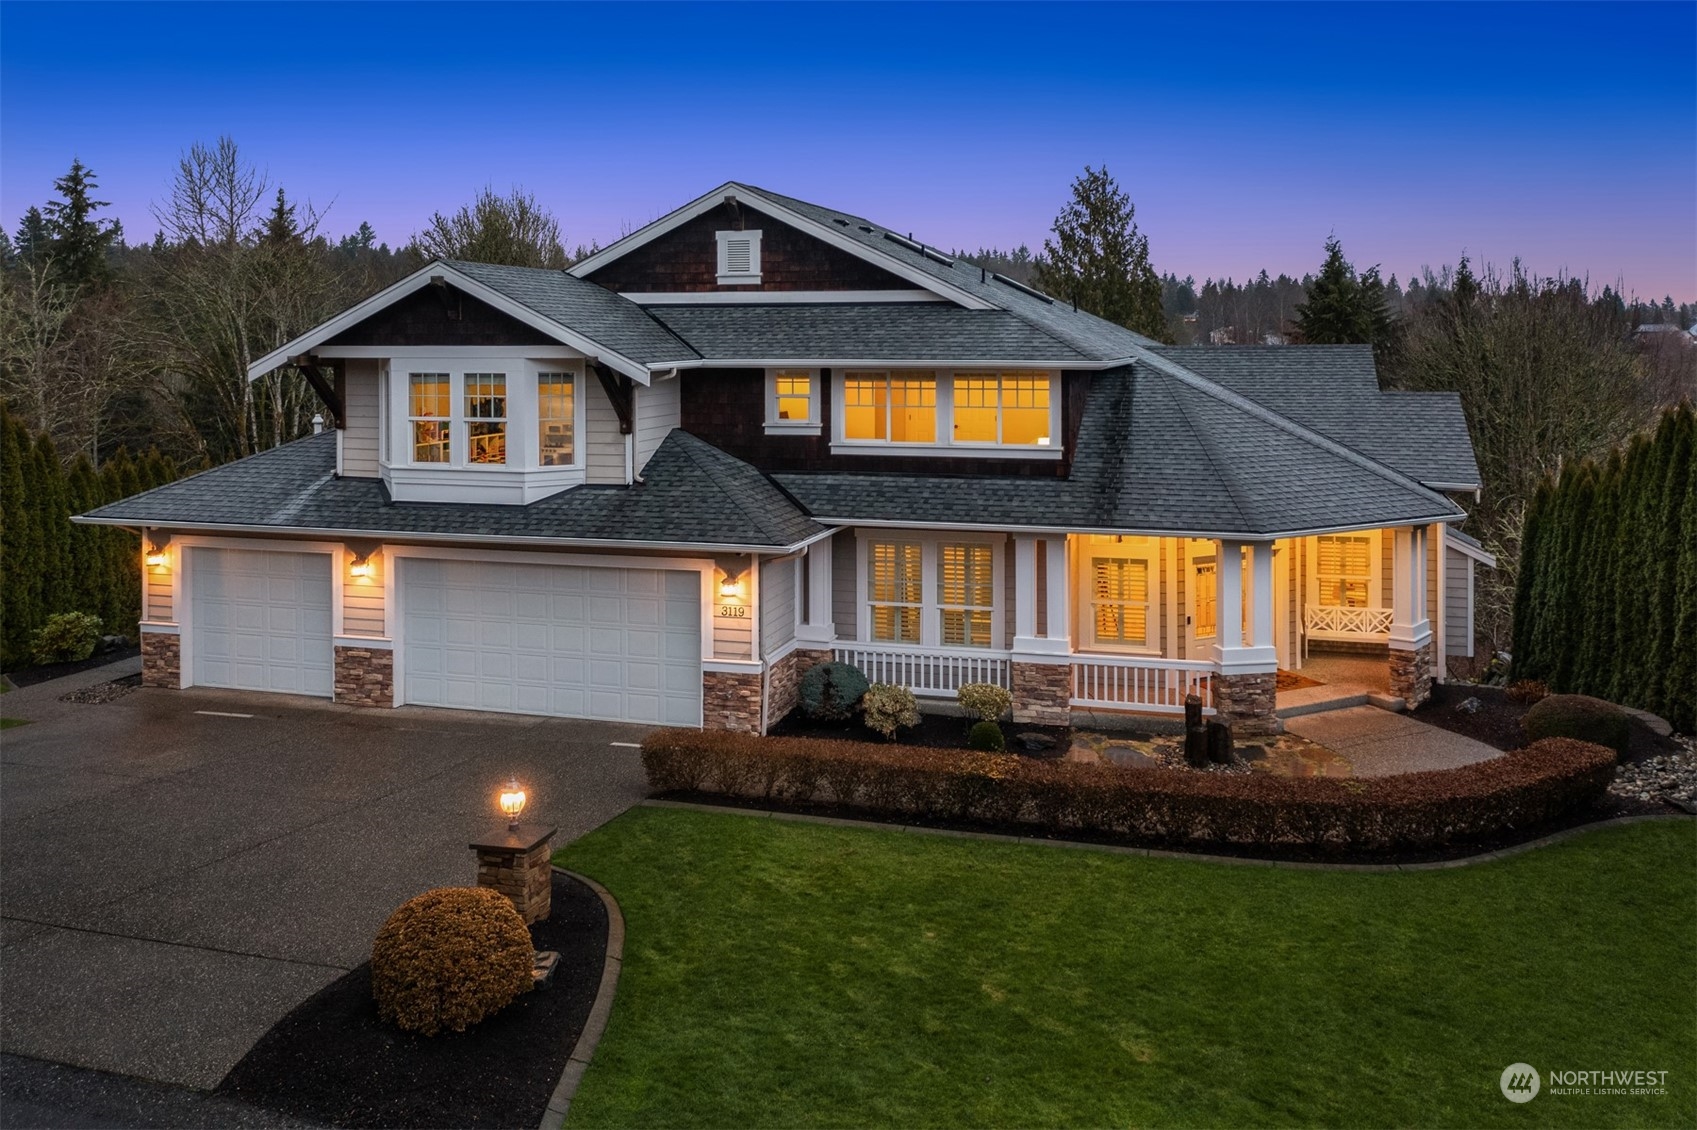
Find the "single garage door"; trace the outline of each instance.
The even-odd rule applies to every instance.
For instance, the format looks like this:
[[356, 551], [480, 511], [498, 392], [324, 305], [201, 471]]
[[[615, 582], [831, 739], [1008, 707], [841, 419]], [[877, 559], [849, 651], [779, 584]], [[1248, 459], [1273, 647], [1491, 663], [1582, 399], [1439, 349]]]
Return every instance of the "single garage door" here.
[[404, 558], [401, 563], [403, 693], [406, 703], [493, 711], [695, 726], [701, 722], [700, 575], [684, 571], [517, 564]]
[[330, 555], [321, 553], [277, 552], [193, 547], [190, 576], [192, 679], [194, 685], [280, 692], [329, 697], [333, 695], [333, 664]]

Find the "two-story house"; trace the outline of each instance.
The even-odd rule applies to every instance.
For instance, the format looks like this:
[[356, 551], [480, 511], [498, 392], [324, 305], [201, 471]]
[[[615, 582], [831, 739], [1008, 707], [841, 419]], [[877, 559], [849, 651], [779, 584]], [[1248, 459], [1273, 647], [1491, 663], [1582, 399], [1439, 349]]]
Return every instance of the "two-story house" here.
[[1009, 687], [1018, 721], [1065, 722], [1073, 709], [1175, 712], [1194, 691], [1218, 714], [1255, 728], [1273, 720], [1276, 670], [1300, 668], [1311, 648], [1344, 647], [1381, 659], [1391, 693], [1418, 703], [1450, 654], [1470, 654], [1473, 563], [1490, 559], [1452, 528], [1480, 481], [1461, 408], [1453, 395], [1381, 392], [1367, 347], [1169, 348], [859, 217], [730, 182], [563, 271], [436, 261], [255, 363], [249, 377], [294, 365], [320, 390], [331, 426], [321, 433], [128, 499], [78, 518], [142, 531], [144, 676], [150, 685], [223, 687], [322, 696], [379, 707], [412, 704], [761, 731], [793, 707], [799, 670], [831, 655], [924, 696], [949, 696], [965, 681]]

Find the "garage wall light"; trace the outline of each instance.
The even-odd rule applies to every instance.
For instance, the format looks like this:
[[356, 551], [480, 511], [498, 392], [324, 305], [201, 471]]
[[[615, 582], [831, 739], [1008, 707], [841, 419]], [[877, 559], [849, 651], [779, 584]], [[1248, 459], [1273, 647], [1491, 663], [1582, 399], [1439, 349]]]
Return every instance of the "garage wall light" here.
[[169, 541], [160, 541], [149, 537], [149, 543], [144, 558], [147, 568], [162, 569], [169, 565], [169, 556], [168, 551]]
[[350, 576], [361, 579], [369, 579], [373, 574], [374, 569], [371, 560], [374, 551], [366, 551], [357, 553], [349, 567]]
[[727, 599], [735, 599], [741, 595], [742, 587], [742, 572], [733, 573], [726, 572], [720, 586], [720, 596]]

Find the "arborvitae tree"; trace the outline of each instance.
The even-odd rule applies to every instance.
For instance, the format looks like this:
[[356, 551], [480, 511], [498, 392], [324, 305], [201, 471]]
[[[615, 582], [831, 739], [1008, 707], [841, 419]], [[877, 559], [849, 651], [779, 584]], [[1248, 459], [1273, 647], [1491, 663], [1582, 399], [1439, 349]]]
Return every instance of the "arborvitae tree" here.
[[104, 284], [110, 277], [108, 256], [121, 231], [115, 223], [96, 220], [92, 213], [109, 204], [91, 199], [91, 193], [97, 186], [93, 172], [74, 159], [69, 172], [54, 183], [62, 199], [49, 202], [46, 207], [46, 220], [59, 279], [76, 289]]
[[0, 404], [0, 522], [0, 634], [0, 658], [8, 668], [26, 662], [30, 637], [42, 618], [40, 603], [41, 568], [36, 525], [32, 518], [33, 444], [23, 424]]
[[1687, 406], [1681, 407], [1678, 452], [1685, 469], [1678, 511], [1678, 556], [1675, 570], [1674, 625], [1672, 652], [1667, 675], [1668, 721], [1677, 729], [1687, 734], [1697, 731], [1697, 412]]
[[[113, 580], [108, 571], [104, 544], [107, 528], [87, 525], [70, 525], [70, 557], [74, 565], [70, 583], [74, 598], [70, 603], [74, 609], [98, 614], [110, 632], [112, 625], [107, 619], [107, 603]], [[102, 504], [99, 476], [85, 453], [79, 453], [67, 476], [66, 490], [69, 513], [73, 515], [84, 513]]]
[[1513, 663], [1516, 674], [1534, 679], [1541, 663], [1535, 627], [1540, 610], [1534, 595], [1541, 595], [1547, 563], [1543, 551], [1545, 531], [1549, 524], [1554, 485], [1546, 481], [1539, 485], [1527, 509], [1524, 522], [1518, 573], [1518, 585], [1514, 594], [1512, 615], [1514, 644]]
[[1055, 297], [1156, 340], [1165, 340], [1167, 329], [1162, 304], [1162, 282], [1149, 262], [1148, 239], [1136, 227], [1134, 205], [1105, 167], [1097, 171], [1089, 168], [1072, 185], [1072, 199], [1056, 218], [1052, 229], [1055, 239], [1045, 239], [1042, 259], [1037, 262], [1034, 274], [1037, 287]]
[[1620, 578], [1620, 558], [1616, 550], [1618, 535], [1625, 521], [1619, 509], [1608, 501], [1619, 492], [1625, 472], [1625, 460], [1619, 452], [1614, 452], [1600, 470], [1597, 482], [1597, 503], [1590, 521], [1585, 523], [1586, 545], [1584, 550], [1585, 574], [1582, 586], [1584, 601], [1583, 617], [1588, 629], [1574, 643], [1579, 650], [1578, 667], [1584, 673], [1585, 693], [1608, 697], [1608, 674], [1615, 668], [1612, 659], [1615, 648], [1616, 601], [1614, 597]]
[[[1680, 696], [1676, 663], [1679, 611], [1681, 541], [1697, 541], [1697, 526], [1682, 526], [1685, 496], [1691, 471], [1693, 415], [1687, 405], [1664, 415], [1658, 426], [1653, 446], [1652, 472], [1660, 472], [1654, 484], [1653, 523], [1649, 528], [1648, 546], [1650, 599], [1648, 603], [1653, 627], [1648, 666], [1651, 673], [1651, 695], [1658, 706], [1650, 708], [1665, 714], [1678, 712]], [[1688, 688], [1688, 697], [1697, 687]]]
[[37, 438], [32, 454], [34, 480], [31, 484], [29, 498], [32, 519], [37, 525], [41, 556], [43, 605], [45, 614], [76, 610], [66, 606], [68, 583], [67, 573], [70, 562], [70, 528], [67, 520], [69, 511], [62, 467], [57, 450], [44, 434]]

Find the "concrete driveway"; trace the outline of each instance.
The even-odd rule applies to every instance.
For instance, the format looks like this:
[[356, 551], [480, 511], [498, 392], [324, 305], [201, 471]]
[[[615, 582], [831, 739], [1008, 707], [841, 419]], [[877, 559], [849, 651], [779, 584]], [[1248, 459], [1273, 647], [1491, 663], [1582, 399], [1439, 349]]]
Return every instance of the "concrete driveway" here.
[[512, 774], [529, 788], [526, 820], [559, 825], [561, 843], [604, 823], [644, 795], [637, 743], [646, 729], [627, 725], [405, 708], [389, 711], [336, 706], [324, 701], [208, 690], [140, 690], [103, 705], [63, 703], [60, 694], [138, 669], [133, 662], [5, 694], [0, 711], [32, 722], [0, 733], [0, 1046], [4, 1051], [200, 1088], [211, 1088], [279, 1017], [368, 956], [372, 936], [396, 905], [427, 888], [475, 881], [469, 838], [500, 825], [493, 791]]

